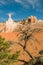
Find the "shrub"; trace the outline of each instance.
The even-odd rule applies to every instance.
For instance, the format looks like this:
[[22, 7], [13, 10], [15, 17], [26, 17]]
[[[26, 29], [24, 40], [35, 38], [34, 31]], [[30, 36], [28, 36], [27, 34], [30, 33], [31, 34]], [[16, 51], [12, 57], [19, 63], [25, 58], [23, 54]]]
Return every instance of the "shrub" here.
[[9, 48], [11, 44], [9, 43], [11, 42], [5, 41], [5, 39], [0, 36], [0, 65], [8, 65], [13, 64], [13, 63], [18, 61], [18, 59], [17, 59], [19, 55], [19, 51], [18, 51], [14, 54], [10, 54]]

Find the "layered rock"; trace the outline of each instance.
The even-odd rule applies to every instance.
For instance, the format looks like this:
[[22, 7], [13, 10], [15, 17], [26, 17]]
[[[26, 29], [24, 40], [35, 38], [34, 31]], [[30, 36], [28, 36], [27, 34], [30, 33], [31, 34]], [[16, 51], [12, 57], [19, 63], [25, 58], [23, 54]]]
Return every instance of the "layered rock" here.
[[38, 20], [35, 16], [31, 16], [26, 19], [24, 19], [24, 20], [20, 22], [16, 22], [12, 20], [11, 15], [10, 13], [9, 16], [9, 17], [7, 21], [3, 23], [0, 23], [0, 31], [5, 32], [12, 32], [17, 28], [18, 28], [19, 25], [22, 26], [22, 24], [30, 24], [28, 25], [32, 24], [31, 25], [36, 27], [39, 26], [43, 26], [43, 20]]
[[28, 16], [28, 21], [31, 21], [31, 23], [35, 23], [39, 21], [38, 20], [35, 16], [30, 16], [29, 18]]

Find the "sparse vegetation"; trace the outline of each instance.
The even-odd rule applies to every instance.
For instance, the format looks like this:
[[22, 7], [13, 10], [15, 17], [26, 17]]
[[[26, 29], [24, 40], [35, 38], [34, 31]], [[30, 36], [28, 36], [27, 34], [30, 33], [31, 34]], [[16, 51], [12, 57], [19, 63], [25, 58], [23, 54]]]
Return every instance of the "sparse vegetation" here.
[[11, 65], [9, 64], [13, 65], [13, 63], [18, 61], [18, 59], [17, 59], [19, 55], [19, 51], [18, 51], [14, 54], [10, 54], [9, 48], [11, 44], [9, 43], [11, 42], [5, 41], [5, 39], [0, 36], [0, 65]]

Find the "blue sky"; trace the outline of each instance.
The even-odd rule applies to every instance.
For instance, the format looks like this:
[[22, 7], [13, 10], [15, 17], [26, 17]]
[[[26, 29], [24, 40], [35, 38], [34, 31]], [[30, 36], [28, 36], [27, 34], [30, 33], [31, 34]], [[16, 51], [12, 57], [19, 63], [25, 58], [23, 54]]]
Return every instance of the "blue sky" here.
[[0, 0], [0, 21], [6, 21], [8, 18], [8, 14], [11, 13], [12, 15], [12, 19], [15, 20], [21, 20], [28, 17], [32, 15], [37, 17], [39, 19], [43, 19], [43, 0]]

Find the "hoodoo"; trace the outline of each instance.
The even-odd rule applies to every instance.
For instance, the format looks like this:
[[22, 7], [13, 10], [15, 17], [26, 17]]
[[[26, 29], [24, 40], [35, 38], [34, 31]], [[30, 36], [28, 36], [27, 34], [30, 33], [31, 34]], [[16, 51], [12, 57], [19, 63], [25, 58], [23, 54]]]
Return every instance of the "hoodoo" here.
[[16, 22], [13, 21], [11, 17], [11, 14], [8, 14], [9, 18], [8, 17], [8, 22], [7, 20], [5, 26], [6, 28], [6, 32], [12, 32], [16, 26], [17, 25]]
[[31, 20], [31, 23], [35, 23], [39, 21], [38, 20], [35, 16], [29, 16], [31, 17], [27, 18]]

